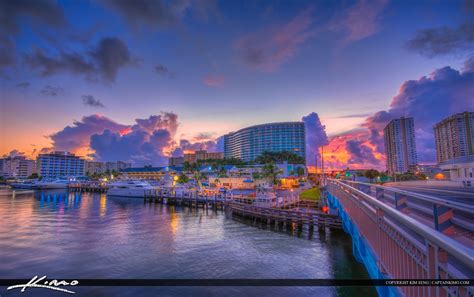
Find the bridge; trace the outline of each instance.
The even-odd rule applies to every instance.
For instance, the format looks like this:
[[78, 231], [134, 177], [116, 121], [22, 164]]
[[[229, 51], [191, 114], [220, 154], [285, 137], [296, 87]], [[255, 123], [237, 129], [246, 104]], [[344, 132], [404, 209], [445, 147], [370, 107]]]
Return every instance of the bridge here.
[[[330, 209], [330, 213], [337, 214], [341, 217], [344, 230], [351, 235], [355, 257], [365, 265], [372, 279], [430, 279], [449, 280], [474, 278], [474, 208], [470, 205], [460, 203], [408, 191], [366, 183], [328, 179], [325, 184], [324, 198]], [[399, 287], [376, 287], [380, 296], [467, 296], [474, 296], [474, 288], [467, 286], [422, 286], [416, 287], [403, 286]]]

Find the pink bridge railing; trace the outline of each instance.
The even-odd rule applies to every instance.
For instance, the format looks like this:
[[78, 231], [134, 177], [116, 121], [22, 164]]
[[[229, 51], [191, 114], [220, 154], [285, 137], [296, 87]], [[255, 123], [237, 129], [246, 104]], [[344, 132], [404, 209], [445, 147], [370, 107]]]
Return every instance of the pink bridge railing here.
[[[474, 279], [474, 251], [442, 233], [419, 222], [400, 211], [387, 205], [366, 193], [338, 180], [327, 180], [326, 184], [328, 192], [337, 199], [352, 222], [358, 228], [360, 233], [377, 257], [378, 269], [390, 279], [439, 279], [443, 280]], [[438, 297], [449, 296], [473, 296], [474, 292], [473, 287], [463, 286], [453, 286], [437, 287], [425, 286], [415, 287], [401, 286], [398, 290], [406, 296], [434, 296]]]

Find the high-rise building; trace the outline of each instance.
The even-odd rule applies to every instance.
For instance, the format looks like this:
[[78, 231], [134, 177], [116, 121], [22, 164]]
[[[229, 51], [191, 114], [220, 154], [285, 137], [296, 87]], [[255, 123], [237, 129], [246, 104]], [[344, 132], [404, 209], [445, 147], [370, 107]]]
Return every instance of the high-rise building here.
[[44, 154], [39, 154], [37, 158], [37, 169], [38, 173], [41, 177], [50, 179], [59, 177], [63, 178], [84, 176], [86, 167], [85, 164], [85, 160], [73, 154], [68, 152], [64, 152], [56, 151], [56, 152]]
[[18, 178], [22, 179], [27, 178], [36, 172], [36, 164], [34, 160], [30, 160], [23, 156], [16, 156], [14, 157], [9, 157], [2, 159], [2, 163], [1, 170], [0, 174], [5, 178]]
[[99, 174], [105, 172], [105, 165], [103, 162], [93, 161], [86, 161], [86, 168], [85, 170], [87, 174]]
[[415, 139], [414, 122], [413, 118], [403, 118], [392, 120], [384, 129], [384, 137], [387, 165], [388, 174], [403, 173], [416, 170], [417, 159]]
[[249, 127], [224, 135], [224, 152], [225, 158], [237, 158], [247, 162], [252, 161], [266, 151], [271, 152], [281, 152], [286, 151], [293, 152], [305, 159], [305, 127], [303, 122], [282, 122], [280, 123], [275, 123], [263, 124]]
[[474, 112], [465, 112], [452, 115], [433, 126], [434, 130], [437, 154], [437, 162], [442, 163], [448, 160], [469, 155], [474, 155]]

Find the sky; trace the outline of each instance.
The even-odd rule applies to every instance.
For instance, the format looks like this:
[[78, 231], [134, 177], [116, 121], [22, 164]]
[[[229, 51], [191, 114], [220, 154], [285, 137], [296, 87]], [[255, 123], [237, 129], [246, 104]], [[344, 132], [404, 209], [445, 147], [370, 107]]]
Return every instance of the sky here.
[[324, 154], [329, 168], [385, 168], [382, 129], [392, 118], [412, 115], [415, 119], [417, 150], [420, 163], [431, 163], [436, 161], [432, 125], [453, 113], [474, 110], [474, 1], [400, 1], [378, 0], [332, 1], [288, 1], [98, 0], [94, 1], [0, 0], [0, 155], [23, 154], [33, 157], [39, 153], [54, 150], [68, 150], [91, 159], [106, 161], [124, 160], [139, 165], [164, 165], [169, 156], [202, 148], [212, 151], [221, 150], [221, 135], [254, 124], [282, 121], [305, 121], [307, 126], [308, 158], [313, 164], [319, 145], [325, 145]]

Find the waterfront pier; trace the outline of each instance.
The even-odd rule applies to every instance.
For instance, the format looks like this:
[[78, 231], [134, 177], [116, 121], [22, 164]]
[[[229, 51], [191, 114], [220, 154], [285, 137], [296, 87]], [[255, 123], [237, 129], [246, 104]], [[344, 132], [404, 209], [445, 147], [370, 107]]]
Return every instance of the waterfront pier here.
[[294, 227], [301, 229], [306, 225], [310, 231], [315, 227], [320, 228], [341, 229], [341, 221], [338, 216], [325, 213], [315, 201], [303, 200], [296, 196], [288, 197], [270, 198], [267, 205], [261, 199], [240, 195], [225, 194], [201, 195], [199, 193], [191, 191], [170, 191], [154, 190], [152, 191], [147, 191], [143, 201], [148, 202], [153, 202], [172, 205], [180, 205], [198, 208], [209, 209], [218, 209], [227, 210], [233, 215], [249, 219], [270, 225], [274, 225]]

